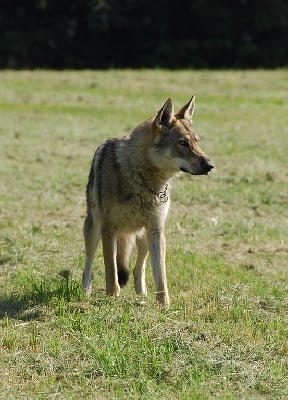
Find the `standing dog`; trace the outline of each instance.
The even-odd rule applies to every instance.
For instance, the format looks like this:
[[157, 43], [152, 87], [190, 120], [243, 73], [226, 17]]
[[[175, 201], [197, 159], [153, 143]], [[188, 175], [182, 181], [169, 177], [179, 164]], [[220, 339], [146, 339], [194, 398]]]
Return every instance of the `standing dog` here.
[[105, 142], [96, 150], [91, 167], [87, 189], [87, 214], [84, 225], [84, 232], [86, 255], [83, 277], [83, 287], [89, 296], [92, 290], [93, 268], [94, 257], [99, 240], [102, 239], [104, 257], [106, 284], [106, 294], [119, 296], [121, 288], [127, 283], [129, 259], [135, 242], [139, 250], [133, 275], [136, 294], [146, 295], [145, 270], [146, 259], [149, 251], [156, 288], [156, 296], [161, 305], [168, 306], [169, 302], [165, 263], [165, 241], [164, 228], [169, 206], [169, 195], [168, 182], [179, 170], [195, 175], [207, 175], [214, 167], [199, 145], [199, 138], [192, 126], [192, 117], [195, 106], [195, 96], [175, 115], [172, 100], [167, 100], [155, 117], [146, 121], [137, 127], [128, 138], [110, 139]]

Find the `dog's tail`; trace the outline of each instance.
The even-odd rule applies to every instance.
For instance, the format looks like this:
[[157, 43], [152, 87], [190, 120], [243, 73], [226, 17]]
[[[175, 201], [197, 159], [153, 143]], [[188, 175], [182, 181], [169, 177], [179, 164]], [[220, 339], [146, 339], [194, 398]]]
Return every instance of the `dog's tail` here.
[[129, 272], [128, 268], [123, 267], [121, 264], [117, 264], [118, 280], [118, 282], [121, 288], [123, 288], [127, 283], [129, 279]]
[[127, 235], [122, 235], [118, 237], [117, 242], [117, 266], [118, 278], [118, 282], [121, 288], [125, 286], [127, 284], [129, 277], [129, 264], [131, 253], [133, 249], [135, 242], [135, 236], [131, 234], [125, 234]]

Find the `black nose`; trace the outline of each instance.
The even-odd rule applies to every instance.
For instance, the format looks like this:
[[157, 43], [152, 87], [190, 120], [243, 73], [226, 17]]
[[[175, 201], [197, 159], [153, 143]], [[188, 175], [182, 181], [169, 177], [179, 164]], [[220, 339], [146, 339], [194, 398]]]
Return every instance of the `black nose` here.
[[214, 166], [211, 161], [207, 158], [205, 158], [204, 160], [203, 158], [202, 164], [202, 168], [205, 174], [206, 173], [207, 173], [211, 171], [214, 167]]
[[207, 163], [207, 169], [209, 169], [209, 173], [213, 168], [214, 170], [214, 166], [210, 160], [208, 160]]

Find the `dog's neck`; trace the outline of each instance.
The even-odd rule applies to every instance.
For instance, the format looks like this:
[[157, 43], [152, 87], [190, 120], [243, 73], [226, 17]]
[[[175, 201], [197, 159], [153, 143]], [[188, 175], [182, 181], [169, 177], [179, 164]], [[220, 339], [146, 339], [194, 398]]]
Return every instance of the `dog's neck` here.
[[162, 203], [166, 203], [168, 200], [168, 180], [164, 178], [164, 184], [163, 182], [163, 178], [157, 178], [159, 179], [152, 182], [151, 183], [151, 175], [149, 175], [150, 178], [146, 178], [143, 174], [138, 172], [137, 174], [139, 177], [143, 186], [147, 190], [152, 194], [159, 198]]

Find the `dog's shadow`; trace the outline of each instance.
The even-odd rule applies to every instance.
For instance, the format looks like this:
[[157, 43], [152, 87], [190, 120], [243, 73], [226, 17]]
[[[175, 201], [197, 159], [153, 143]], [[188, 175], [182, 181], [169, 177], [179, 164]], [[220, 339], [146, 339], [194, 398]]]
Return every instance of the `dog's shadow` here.
[[27, 321], [34, 320], [38, 320], [44, 318], [47, 308], [52, 302], [63, 301], [68, 303], [75, 300], [79, 301], [82, 296], [82, 290], [80, 284], [71, 278], [71, 275], [66, 271], [62, 271], [58, 276], [47, 279], [42, 278], [41, 280], [36, 281], [30, 278], [28, 279], [28, 283], [23, 290], [19, 293], [0, 294], [0, 320], [7, 319], [15, 319]]
[[35, 319], [35, 320], [40, 319], [44, 315], [42, 310], [44, 305], [43, 303], [36, 304], [34, 298], [29, 299], [29, 296], [26, 295], [22, 297], [15, 298], [14, 294], [10, 296], [0, 296], [0, 320], [7, 319], [15, 319], [27, 321]]

